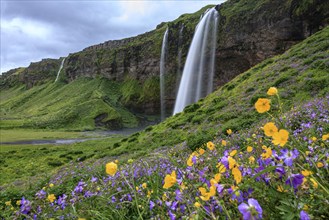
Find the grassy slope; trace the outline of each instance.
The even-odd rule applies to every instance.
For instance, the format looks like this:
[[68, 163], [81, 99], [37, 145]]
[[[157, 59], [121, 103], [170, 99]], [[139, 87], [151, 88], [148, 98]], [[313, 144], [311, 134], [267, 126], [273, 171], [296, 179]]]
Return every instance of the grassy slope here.
[[104, 79], [97, 78], [92, 80], [84, 78], [81, 78], [69, 84], [53, 83], [51, 82], [25, 90], [24, 86], [12, 88], [1, 92], [1, 117], [6, 120], [1, 121], [1, 128], [20, 127], [55, 128], [77, 129], [75, 130], [91, 129], [95, 129], [94, 118], [98, 115], [104, 113], [108, 113], [108, 117], [104, 120], [117, 120], [127, 127], [136, 126], [138, 122], [135, 116], [122, 107], [119, 102], [120, 95], [119, 90], [120, 84]]
[[170, 146], [185, 141], [191, 147], [199, 146], [206, 141], [211, 140], [214, 135], [229, 128], [233, 130], [247, 128], [259, 120], [253, 106], [258, 98], [266, 96], [265, 92], [269, 87], [274, 86], [280, 90], [285, 106], [289, 108], [314, 97], [323, 96], [329, 92], [329, 56], [328, 52], [329, 46], [329, 27], [315, 34], [292, 48], [284, 54], [268, 59], [246, 72], [238, 76], [233, 80], [218, 90], [202, 100], [185, 108], [184, 112], [169, 118], [161, 124], [152, 127], [148, 127], [145, 131], [135, 134], [117, 144], [119, 147], [115, 150], [120, 153], [144, 151], [146, 148], [150, 150], [162, 146]]

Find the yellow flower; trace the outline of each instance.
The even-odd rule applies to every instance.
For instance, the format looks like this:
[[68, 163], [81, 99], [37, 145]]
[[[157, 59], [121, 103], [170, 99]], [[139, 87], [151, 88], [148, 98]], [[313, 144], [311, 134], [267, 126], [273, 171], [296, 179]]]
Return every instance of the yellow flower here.
[[277, 88], [275, 87], [270, 87], [267, 92], [267, 95], [272, 96], [277, 94], [278, 92]]
[[220, 175], [221, 174], [226, 172], [226, 168], [223, 164], [219, 163], [218, 163], [216, 167], [218, 167], [219, 171]]
[[263, 130], [264, 128], [265, 135], [269, 137], [271, 137], [276, 133], [278, 132], [278, 129], [273, 122], [269, 122], [265, 124]]
[[138, 186], [135, 187], [136, 189], [137, 192], [139, 189], [139, 187]]
[[166, 201], [168, 197], [167, 196], [165, 193], [162, 195], [162, 200], [165, 201]]
[[5, 204], [6, 206], [10, 206], [11, 205], [11, 201], [6, 201]]
[[255, 109], [256, 107], [257, 112], [262, 113], [266, 112], [270, 110], [270, 100], [265, 98], [259, 98], [255, 104]]
[[214, 151], [215, 146], [213, 142], [209, 141], [207, 144], [207, 148], [212, 151], [213, 149]]
[[106, 165], [106, 173], [112, 176], [114, 176], [116, 173], [118, 168], [116, 163], [112, 162], [108, 163]]
[[50, 188], [54, 187], [54, 185], [55, 184], [51, 183], [49, 185]]
[[84, 218], [78, 218], [78, 220], [87, 220]]
[[153, 193], [153, 190], [150, 191], [149, 189], [147, 193], [147, 198], [150, 198], [152, 193]]
[[16, 203], [16, 205], [20, 206], [21, 204], [21, 200], [17, 200]]
[[289, 135], [289, 132], [287, 130], [281, 129], [281, 130], [273, 135], [273, 139], [272, 143], [276, 145], [280, 145], [282, 147], [287, 143]]
[[199, 154], [202, 155], [205, 153], [205, 150], [202, 148], [199, 149]]
[[232, 130], [230, 129], [229, 129], [226, 131], [228, 135], [231, 135], [232, 134]]
[[302, 175], [306, 177], [312, 174], [312, 172], [308, 170], [303, 170], [302, 172], [301, 170]]
[[218, 182], [217, 183], [219, 182], [221, 178], [221, 174], [219, 173], [215, 174], [215, 175], [214, 179]]
[[207, 201], [213, 196], [215, 196], [216, 192], [216, 188], [215, 186], [211, 186], [209, 192], [207, 192], [207, 191], [204, 187], [200, 187], [199, 190], [201, 192], [201, 196], [200, 197], [203, 201]]
[[305, 151], [305, 154], [308, 156], [310, 153], [310, 151]]
[[286, 190], [280, 185], [277, 187], [277, 191], [282, 192], [287, 192], [287, 190]]
[[248, 153], [252, 152], [253, 148], [254, 147], [248, 146], [247, 148], [247, 152], [250, 152]]
[[247, 159], [249, 159], [249, 163], [254, 163], [255, 162], [255, 158], [252, 156], [251, 156]]
[[113, 161], [117, 164], [120, 162], [117, 160]]
[[56, 198], [54, 194], [49, 194], [51, 195], [48, 195], [47, 199], [52, 203], [56, 200]]
[[318, 188], [318, 183], [312, 178], [310, 178], [310, 180], [313, 184], [314, 189], [315, 188]]
[[229, 169], [231, 169], [237, 164], [235, 159], [230, 156], [228, 158], [229, 165]]
[[322, 140], [325, 141], [329, 139], [329, 132], [328, 134], [325, 134], [322, 136]]
[[224, 140], [222, 140], [221, 143], [223, 146], [227, 146], [227, 142]]
[[202, 205], [198, 202], [195, 202], [194, 205], [197, 209], [198, 208]]
[[181, 190], [183, 190], [187, 189], [186, 185], [182, 182], [180, 186]]
[[325, 165], [321, 162], [318, 162], [317, 165], [318, 168], [321, 168]]
[[145, 183], [143, 183], [142, 186], [144, 189], [147, 188], [147, 184]]
[[263, 150], [265, 150], [265, 152], [261, 154], [261, 155], [263, 159], [267, 159], [271, 157], [272, 156], [272, 152], [271, 148], [267, 148]]
[[194, 165], [193, 164], [193, 160], [192, 162], [193, 155], [190, 155], [190, 156], [187, 161], [187, 165], [190, 166]]
[[132, 159], [128, 159], [127, 163], [128, 162], [129, 163], [133, 163], [134, 160]]
[[174, 171], [172, 171], [171, 175], [167, 174], [164, 181], [165, 181], [164, 185], [163, 186], [164, 189], [167, 189], [171, 187], [175, 184], [177, 180], [176, 179], [176, 172]]
[[314, 143], [317, 139], [317, 138], [313, 136], [311, 139]]
[[239, 167], [235, 167], [232, 169], [232, 173], [234, 177], [234, 179], [236, 182], [236, 184], [239, 184], [242, 180], [242, 176], [241, 171], [237, 168]]
[[232, 157], [235, 155], [236, 155], [237, 151], [238, 150], [233, 150], [232, 153], [231, 151], [229, 155]]

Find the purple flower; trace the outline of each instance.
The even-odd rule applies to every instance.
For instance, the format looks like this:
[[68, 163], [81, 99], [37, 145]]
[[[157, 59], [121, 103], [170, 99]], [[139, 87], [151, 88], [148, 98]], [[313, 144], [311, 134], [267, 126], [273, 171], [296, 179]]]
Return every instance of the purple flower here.
[[36, 193], [36, 195], [39, 199], [43, 199], [46, 198], [46, 192], [42, 189]]
[[168, 212], [170, 219], [171, 220], [175, 220], [176, 218], [176, 217], [169, 209], [169, 214]]
[[242, 213], [243, 217], [244, 220], [257, 219], [261, 219], [262, 217], [262, 209], [257, 200], [250, 198], [252, 199], [248, 199], [248, 205], [244, 203], [241, 203], [238, 207], [239, 211]]
[[308, 214], [307, 215], [307, 211], [306, 213], [303, 209], [300, 213], [300, 220], [310, 220], [310, 218]]
[[97, 182], [98, 178], [93, 176], [91, 179], [91, 182], [94, 182], [92, 183]]
[[289, 151], [286, 149], [282, 149], [284, 150], [281, 150], [282, 155], [279, 158], [285, 161], [283, 162], [288, 166], [292, 166], [293, 162], [294, 159], [298, 157], [299, 153], [295, 148], [293, 151]]
[[287, 179], [286, 184], [288, 185], [292, 185], [295, 189], [304, 182], [303, 181], [304, 176], [301, 174], [291, 174], [291, 176]]
[[151, 210], [155, 207], [155, 203], [154, 202], [150, 200], [150, 210]]
[[67, 195], [65, 194], [64, 193], [61, 197], [60, 195], [57, 201], [57, 204], [62, 207], [61, 208], [63, 211], [67, 205], [66, 202]]
[[30, 212], [31, 208], [31, 203], [28, 199], [27, 201], [23, 196], [21, 202], [20, 210], [22, 214], [28, 214]]

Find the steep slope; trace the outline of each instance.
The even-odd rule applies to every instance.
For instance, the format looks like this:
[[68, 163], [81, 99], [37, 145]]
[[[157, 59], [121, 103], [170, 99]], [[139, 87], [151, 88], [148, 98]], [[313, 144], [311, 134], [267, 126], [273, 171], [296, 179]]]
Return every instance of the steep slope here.
[[282, 100], [284, 104], [285, 110], [289, 110], [291, 107], [307, 101], [308, 99], [316, 97], [324, 97], [329, 94], [329, 26], [292, 48], [282, 55], [268, 59], [242, 74], [238, 76], [215, 92], [199, 102], [186, 107], [183, 112], [169, 118], [159, 125], [147, 127], [144, 132], [136, 133], [129, 138], [123, 140], [115, 145], [114, 151], [118, 154], [129, 152], [135, 152], [144, 151], [146, 147], [150, 150], [162, 146], [171, 146], [186, 141], [188, 146], [192, 148], [198, 147], [202, 144], [211, 139], [216, 134], [225, 133], [226, 129], [239, 130], [250, 127], [262, 118], [254, 110], [254, 104], [258, 98], [267, 96], [265, 93], [269, 87], [274, 86], [280, 90]]

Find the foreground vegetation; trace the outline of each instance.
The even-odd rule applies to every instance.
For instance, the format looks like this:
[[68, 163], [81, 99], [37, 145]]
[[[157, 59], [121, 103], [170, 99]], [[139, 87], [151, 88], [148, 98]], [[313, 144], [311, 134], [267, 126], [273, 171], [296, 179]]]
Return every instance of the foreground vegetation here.
[[151, 157], [141, 159], [135, 162], [131, 159], [110, 162], [105, 165], [105, 160], [92, 164], [79, 164], [64, 170], [44, 184], [34, 196], [6, 201], [3, 205], [3, 217], [50, 218], [74, 218], [111, 219], [152, 218], [161, 219], [164, 215], [171, 219], [186, 218], [207, 219], [228, 218], [259, 219], [263, 218], [280, 219], [328, 219], [329, 213], [326, 208], [329, 197], [328, 171], [329, 153], [328, 149], [329, 141], [329, 95], [321, 99], [315, 99], [304, 105], [293, 109], [286, 114], [282, 112], [283, 106], [275, 87], [268, 91], [269, 97], [259, 98], [255, 105], [258, 114], [266, 114], [267, 118], [259, 122], [258, 126], [243, 132], [228, 130], [226, 135], [219, 135], [193, 152], [182, 146], [166, 151], [156, 151]]

